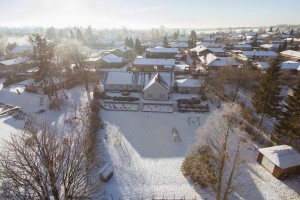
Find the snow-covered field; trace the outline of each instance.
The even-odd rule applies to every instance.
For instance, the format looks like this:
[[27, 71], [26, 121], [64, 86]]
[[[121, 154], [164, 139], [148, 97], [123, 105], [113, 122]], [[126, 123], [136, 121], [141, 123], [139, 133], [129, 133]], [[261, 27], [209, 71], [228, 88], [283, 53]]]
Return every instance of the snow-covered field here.
[[[100, 151], [99, 149], [100, 160], [111, 163], [114, 167], [114, 175], [107, 183], [103, 183], [103, 190], [99, 194], [97, 199], [103, 197], [109, 199], [149, 199], [153, 197], [158, 198], [180, 198], [215, 199], [204, 191], [196, 187], [183, 176], [180, 170], [181, 165], [189, 146], [196, 141], [196, 132], [206, 121], [208, 114], [196, 113], [181, 113], [175, 112], [171, 113], [114, 111], [101, 110], [100, 114], [107, 126], [100, 131], [99, 137]], [[237, 199], [300, 199], [300, 176], [291, 176], [286, 180], [282, 181], [275, 178], [261, 166], [256, 161], [258, 152], [256, 148], [249, 139], [247, 143], [243, 143], [242, 154], [247, 164], [245, 168], [244, 175], [240, 178], [248, 184], [244, 189], [236, 194]], [[5, 79], [0, 79], [0, 102], [20, 107], [23, 112], [38, 118], [43, 118], [61, 130], [66, 130], [65, 121], [73, 109], [80, 104], [87, 102], [89, 96], [81, 85], [65, 91], [68, 97], [65, 101], [64, 105], [60, 111], [48, 109], [48, 97], [45, 95], [34, 94], [25, 92], [23, 86], [17, 85], [6, 88], [1, 87]], [[24, 127], [24, 120], [17, 120], [8, 115], [0, 116], [0, 134], [1, 138], [7, 138], [10, 132]], [[172, 128], [177, 128], [181, 142], [176, 141], [172, 133]], [[209, 109], [213, 110], [214, 108], [211, 104]], [[99, 169], [103, 163], [99, 163]], [[22, 93], [18, 94], [17, 89]]]

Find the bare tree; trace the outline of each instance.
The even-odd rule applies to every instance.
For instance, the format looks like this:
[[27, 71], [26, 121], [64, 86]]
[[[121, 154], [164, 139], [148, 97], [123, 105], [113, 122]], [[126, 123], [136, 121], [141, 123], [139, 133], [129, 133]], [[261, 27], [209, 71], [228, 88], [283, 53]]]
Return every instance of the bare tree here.
[[86, 142], [84, 134], [76, 131], [72, 131], [62, 134], [45, 122], [34, 123], [33, 120], [29, 120], [25, 129], [12, 134], [9, 140], [4, 141], [5, 147], [0, 154], [0, 178], [3, 183], [1, 187], [3, 194], [2, 198], [17, 199], [15, 198], [26, 199], [42, 199], [49, 200], [53, 197], [55, 200], [64, 199], [85, 199], [91, 197], [95, 189], [89, 179], [92, 166], [87, 160], [85, 152], [86, 150]]
[[83, 50], [83, 48], [82, 43], [79, 42], [75, 40], [72, 40], [67, 43], [68, 55], [70, 59], [77, 68], [79, 72], [82, 77], [85, 87], [87, 91], [89, 90], [89, 86], [88, 84], [89, 80], [88, 75], [89, 66], [86, 64], [85, 60], [87, 59], [87, 55]]
[[[197, 170], [199, 179], [195, 181], [203, 185], [208, 185], [214, 192], [217, 200], [226, 200], [231, 198], [234, 193], [241, 188], [243, 184], [237, 179], [241, 173], [242, 161], [240, 157], [240, 141], [236, 133], [239, 129], [240, 109], [236, 104], [225, 104], [220, 109], [215, 111], [209, 116], [205, 125], [199, 130], [199, 139], [196, 144], [193, 145], [191, 153], [187, 158], [199, 155], [203, 155], [199, 157], [198, 156], [199, 162], [194, 161], [190, 163], [184, 161], [182, 168], [183, 172], [186, 176], [190, 177], [189, 173], [185, 173], [194, 170], [190, 170], [198, 167], [200, 161], [203, 166], [204, 171], [200, 170]], [[193, 177], [197, 177], [194, 174]]]
[[7, 39], [4, 38], [4, 36], [0, 34], [0, 57], [1, 57], [5, 55], [6, 55], [7, 40]]

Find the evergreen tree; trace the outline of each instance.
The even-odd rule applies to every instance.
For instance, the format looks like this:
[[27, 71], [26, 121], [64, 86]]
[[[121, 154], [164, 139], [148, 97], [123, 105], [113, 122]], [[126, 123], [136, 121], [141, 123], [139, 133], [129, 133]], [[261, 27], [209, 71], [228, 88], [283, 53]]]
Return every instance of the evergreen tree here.
[[288, 50], [287, 49], [287, 47], [288, 45], [286, 40], [284, 40], [284, 42], [282, 46], [282, 51]]
[[135, 49], [138, 54], [141, 54], [143, 52], [143, 48], [141, 43], [139, 39], [140, 38], [136, 38], [135, 45]]
[[173, 38], [175, 40], [177, 40], [179, 36], [179, 29], [176, 29], [178, 30], [174, 33]]
[[128, 47], [134, 48], [134, 43], [132, 38], [130, 36], [129, 43], [130, 46]]
[[128, 37], [126, 37], [125, 40], [125, 46], [130, 47], [130, 41]]
[[294, 39], [292, 37], [292, 39], [289, 43], [289, 45], [293, 46], [294, 44]]
[[293, 27], [290, 32], [290, 35], [294, 35], [294, 32]]
[[257, 37], [257, 32], [256, 35], [255, 35], [251, 44], [252, 44], [252, 47], [257, 47], [258, 46]]
[[165, 36], [163, 41], [163, 45], [166, 49], [168, 46], [168, 41], [167, 36]]
[[192, 43], [194, 47], [195, 46], [197, 39], [197, 35], [195, 31], [196, 30], [192, 30], [190, 36], [190, 38], [192, 39]]
[[78, 27], [77, 32], [77, 40], [82, 41], [84, 40], [83, 35], [80, 29]]
[[269, 32], [273, 32], [273, 27], [270, 27]]
[[262, 123], [265, 116], [272, 117], [277, 117], [281, 110], [280, 107], [280, 103], [282, 99], [280, 95], [280, 75], [281, 75], [280, 71], [281, 57], [276, 57], [271, 61], [270, 66], [267, 70], [262, 76], [259, 82], [259, 87], [255, 89], [253, 94], [252, 97], [252, 104], [257, 113], [262, 115], [261, 120], [259, 124], [259, 128], [260, 127]]
[[293, 94], [288, 96], [286, 100], [286, 104], [284, 107], [286, 111], [282, 113], [282, 115], [279, 121], [275, 126], [275, 134], [278, 135], [284, 135], [288, 137], [289, 138], [288, 143], [290, 144], [291, 140], [294, 138], [300, 138], [300, 87], [300, 79], [295, 87], [297, 88], [293, 88]]
[[282, 51], [282, 47], [281, 44], [279, 44], [278, 49], [277, 51], [280, 52]]

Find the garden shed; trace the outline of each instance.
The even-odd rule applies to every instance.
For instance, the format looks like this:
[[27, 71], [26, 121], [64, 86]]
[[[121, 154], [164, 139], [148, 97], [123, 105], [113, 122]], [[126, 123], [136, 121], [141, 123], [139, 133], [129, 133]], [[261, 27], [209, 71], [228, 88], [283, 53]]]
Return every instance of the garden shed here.
[[276, 146], [265, 148], [263, 148], [259, 149], [259, 154], [257, 160], [258, 162], [274, 176], [278, 178], [285, 174], [289, 174], [300, 173], [300, 153], [290, 146], [286, 145], [278, 145], [280, 146]]

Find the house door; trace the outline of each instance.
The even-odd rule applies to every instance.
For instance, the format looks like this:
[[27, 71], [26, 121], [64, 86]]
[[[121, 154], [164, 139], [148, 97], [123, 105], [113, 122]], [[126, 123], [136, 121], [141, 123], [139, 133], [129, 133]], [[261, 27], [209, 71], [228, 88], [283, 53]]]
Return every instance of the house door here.
[[264, 156], [263, 156], [261, 164], [263, 166], [272, 174], [275, 166], [274, 163], [272, 163], [269, 159]]

